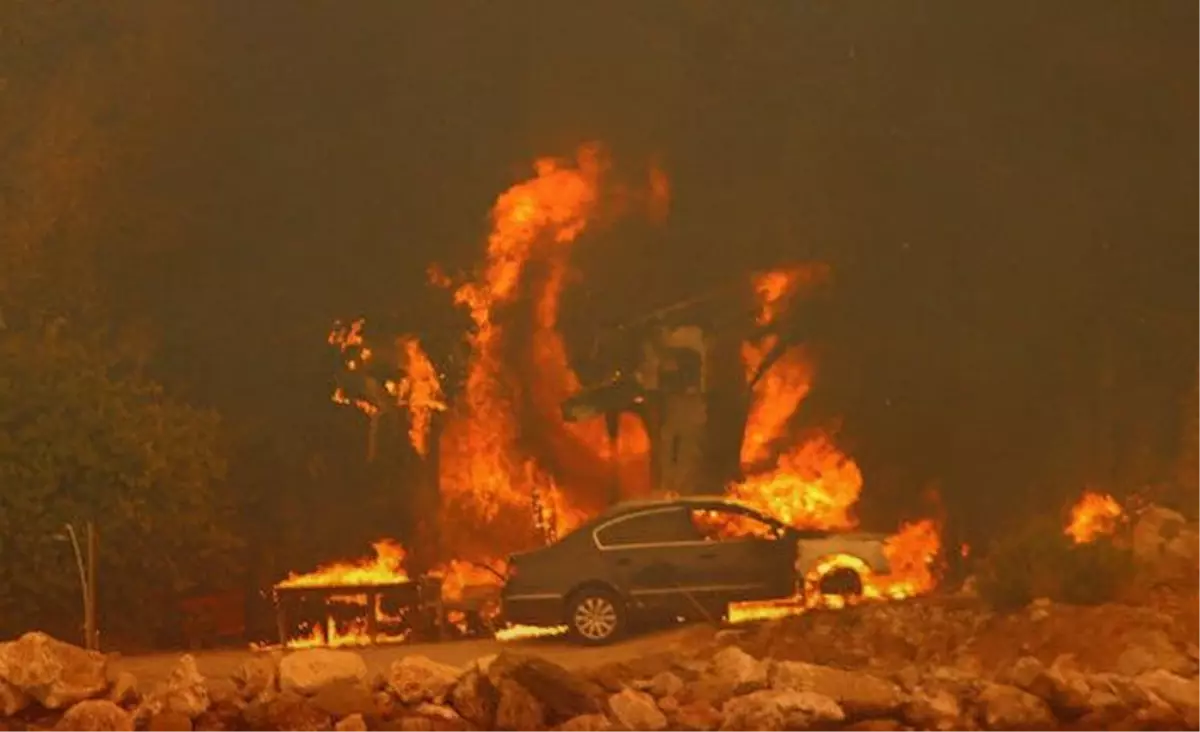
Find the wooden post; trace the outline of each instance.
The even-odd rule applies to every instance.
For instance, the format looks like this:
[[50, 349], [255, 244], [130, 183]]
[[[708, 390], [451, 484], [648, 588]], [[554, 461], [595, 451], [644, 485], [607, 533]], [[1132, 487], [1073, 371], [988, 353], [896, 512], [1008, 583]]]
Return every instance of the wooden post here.
[[94, 522], [89, 520], [86, 524], [87, 566], [85, 617], [85, 636], [88, 650], [99, 650], [99, 632], [97, 622], [97, 565], [98, 537]]

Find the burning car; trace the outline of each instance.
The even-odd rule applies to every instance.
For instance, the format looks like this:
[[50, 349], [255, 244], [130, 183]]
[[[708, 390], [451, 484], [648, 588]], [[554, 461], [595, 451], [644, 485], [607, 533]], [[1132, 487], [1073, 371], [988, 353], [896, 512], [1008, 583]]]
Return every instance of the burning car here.
[[744, 505], [714, 497], [691, 497], [620, 503], [549, 546], [509, 557], [507, 578], [500, 597], [507, 622], [538, 626], [566, 626], [573, 639], [586, 644], [604, 644], [620, 636], [635, 618], [658, 615], [710, 620], [724, 618], [731, 603], [792, 598], [803, 593], [812, 571], [825, 565], [833, 569], [818, 579], [817, 590], [852, 596], [863, 591], [863, 577], [846, 563], [827, 563], [829, 556], [856, 557], [862, 570], [885, 575], [889, 570], [884, 535], [797, 530]]

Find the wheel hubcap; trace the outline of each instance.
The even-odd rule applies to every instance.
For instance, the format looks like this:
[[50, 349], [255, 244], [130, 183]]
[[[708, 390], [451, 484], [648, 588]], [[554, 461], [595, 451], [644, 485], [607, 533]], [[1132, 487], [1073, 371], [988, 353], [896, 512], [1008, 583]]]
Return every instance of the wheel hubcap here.
[[602, 597], [587, 597], [577, 606], [574, 617], [574, 625], [581, 635], [592, 640], [598, 640], [606, 638], [615, 631], [617, 623], [617, 616], [616, 609], [610, 601]]

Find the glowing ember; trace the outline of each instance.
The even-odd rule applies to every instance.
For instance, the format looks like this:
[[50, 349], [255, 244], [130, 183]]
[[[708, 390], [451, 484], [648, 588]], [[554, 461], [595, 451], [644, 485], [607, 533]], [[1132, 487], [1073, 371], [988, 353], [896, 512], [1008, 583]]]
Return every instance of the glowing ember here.
[[1087, 491], [1071, 509], [1070, 520], [1065, 530], [1066, 534], [1072, 538], [1075, 543], [1088, 543], [1099, 537], [1112, 534], [1124, 516], [1124, 511], [1120, 504], [1110, 495], [1091, 491]]

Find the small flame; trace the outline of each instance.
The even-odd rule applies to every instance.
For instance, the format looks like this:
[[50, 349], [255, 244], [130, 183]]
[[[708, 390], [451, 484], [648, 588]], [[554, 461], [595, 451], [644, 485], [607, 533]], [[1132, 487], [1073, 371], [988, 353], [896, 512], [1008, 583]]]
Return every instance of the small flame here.
[[1102, 536], [1110, 535], [1116, 530], [1118, 523], [1124, 518], [1124, 508], [1110, 495], [1087, 490], [1080, 499], [1071, 509], [1070, 520], [1064, 532], [1077, 544], [1088, 543]]

